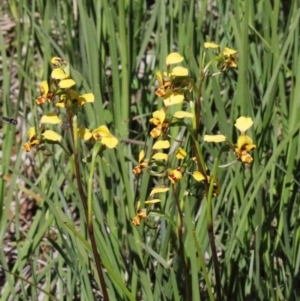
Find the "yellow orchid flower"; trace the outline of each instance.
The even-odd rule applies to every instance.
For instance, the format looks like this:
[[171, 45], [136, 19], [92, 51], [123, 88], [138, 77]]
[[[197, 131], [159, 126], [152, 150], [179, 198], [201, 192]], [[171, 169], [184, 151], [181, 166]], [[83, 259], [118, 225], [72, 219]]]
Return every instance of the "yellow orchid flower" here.
[[241, 134], [238, 138], [238, 140], [235, 149], [235, 153], [237, 157], [237, 159], [241, 160], [244, 163], [250, 163], [254, 160], [253, 159], [249, 153], [248, 155], [248, 153], [256, 148], [256, 145], [254, 145], [252, 139], [248, 136], [244, 134]]
[[189, 73], [188, 69], [181, 66], [177, 66], [170, 70], [170, 65], [179, 63], [183, 61], [183, 57], [178, 53], [175, 52], [168, 55], [166, 59], [167, 71], [163, 73], [159, 70], [156, 74], [156, 77], [161, 86], [156, 90], [156, 95], [164, 99], [164, 105], [167, 106], [176, 105], [174, 104], [182, 103], [184, 99], [184, 94], [187, 89], [190, 90], [191, 88], [191, 78], [188, 77]]
[[[138, 201], [136, 209], [136, 216], [133, 218], [132, 223], [136, 226], [140, 226], [140, 224], [142, 220], [147, 218], [148, 217], [147, 210], [144, 208], [140, 208], [140, 201]], [[147, 205], [157, 203], [161, 201], [160, 199], [153, 199], [145, 201], [145, 205]]]
[[235, 146], [235, 153], [237, 157], [237, 159], [243, 162], [244, 163], [250, 163], [254, 160], [253, 159], [250, 154], [247, 153], [257, 148], [255, 144], [254, 146], [252, 139], [244, 133], [253, 125], [253, 122], [251, 118], [242, 116], [236, 120], [235, 126], [241, 133], [241, 134], [238, 138], [237, 144]]
[[77, 133], [79, 138], [80, 138], [86, 141], [90, 139], [92, 136], [92, 134], [89, 129], [88, 129], [84, 127], [79, 127]]
[[156, 95], [160, 97], [162, 97], [166, 96], [167, 92], [167, 90], [171, 85], [171, 79], [169, 78], [163, 78], [161, 71], [158, 71], [156, 74], [156, 78], [160, 84], [160, 86], [156, 91]]
[[[193, 178], [198, 182], [202, 182], [206, 180], [210, 183], [212, 178], [213, 177], [207, 176], [207, 178], [199, 171], [194, 171], [192, 174]], [[217, 180], [215, 179], [213, 186], [213, 196], [216, 196], [220, 194], [220, 187]]]
[[33, 146], [36, 146], [40, 144], [40, 140], [37, 138], [35, 129], [34, 127], [30, 127], [28, 131], [29, 141], [25, 143], [21, 148], [27, 152], [29, 152]]
[[185, 150], [184, 149], [180, 147], [181, 148], [178, 148], [175, 155], [177, 159], [181, 160], [185, 158], [187, 154]]
[[173, 185], [174, 184], [181, 180], [183, 176], [181, 169], [182, 168], [178, 168], [174, 169], [168, 172], [168, 177], [170, 181], [171, 181]]
[[41, 95], [36, 99], [36, 103], [39, 105], [41, 105], [45, 103], [46, 101], [50, 103], [53, 95], [52, 93], [49, 93], [49, 86], [47, 81], [42, 81], [40, 85], [40, 87]]
[[227, 139], [224, 135], [205, 135], [204, 137], [204, 141], [209, 142], [213, 142], [217, 143], [222, 142], [227, 142], [234, 152], [236, 156], [236, 159], [239, 160], [244, 163], [250, 163], [254, 160], [253, 159], [249, 153], [251, 151], [255, 149], [256, 147], [251, 138], [245, 134], [246, 130], [248, 130], [253, 124], [253, 120], [249, 117], [240, 116], [236, 121], [235, 126], [241, 133], [239, 137], [238, 138], [236, 145], [233, 146]]
[[219, 45], [212, 42], [205, 42], [204, 45], [205, 49], [206, 48], [218, 49], [218, 56], [214, 58], [217, 62], [218, 60], [218, 69], [222, 71], [226, 71], [230, 68], [236, 68], [237, 66], [237, 56], [238, 52], [236, 50], [226, 47], [224, 48], [223, 52], [220, 51], [220, 47]]
[[106, 145], [109, 148], [114, 148], [116, 147], [118, 143], [118, 139], [111, 134], [107, 127], [103, 125], [92, 131], [92, 136], [93, 136], [95, 140], [100, 140], [102, 144]]
[[[73, 104], [78, 106], [79, 107], [83, 106], [87, 103], [91, 103], [94, 102], [94, 98], [95, 98], [93, 93], [88, 93], [81, 95], [78, 94], [75, 90], [71, 89], [70, 88], [69, 93], [70, 97]], [[67, 99], [66, 95], [63, 97], [61, 97], [61, 101], [66, 101]]]
[[148, 166], [148, 162], [149, 161], [145, 160], [145, 151], [143, 150], [141, 150], [139, 154], [139, 164], [133, 168], [133, 173], [136, 175], [141, 173], [142, 169], [147, 168]]
[[225, 63], [223, 67], [224, 71], [225, 71], [231, 67], [236, 68], [237, 66], [237, 51], [233, 49], [225, 47], [223, 52], [223, 56], [225, 61]]
[[165, 128], [168, 128], [168, 123], [164, 123], [166, 115], [164, 109], [163, 109], [155, 111], [152, 115], [154, 117], [152, 118], [148, 121], [156, 126], [150, 133], [150, 134], [153, 138], [157, 138], [158, 137], [162, 134], [162, 130]]
[[68, 63], [68, 62], [59, 57], [52, 57], [51, 60], [51, 64], [56, 68], [61, 68], [65, 67]]

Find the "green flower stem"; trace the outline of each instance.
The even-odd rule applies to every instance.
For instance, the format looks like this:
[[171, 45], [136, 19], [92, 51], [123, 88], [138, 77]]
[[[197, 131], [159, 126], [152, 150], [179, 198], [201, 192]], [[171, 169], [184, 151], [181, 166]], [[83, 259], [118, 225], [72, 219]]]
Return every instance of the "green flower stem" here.
[[201, 97], [202, 87], [205, 79], [205, 75], [204, 70], [202, 70], [200, 76], [199, 86], [198, 91], [198, 95], [196, 103], [196, 124], [194, 130], [196, 134], [199, 128], [201, 113]]
[[[109, 301], [109, 298], [104, 278], [103, 272], [101, 267], [102, 263], [100, 255], [98, 252], [94, 232], [93, 223], [91, 217], [89, 220], [89, 210], [86, 197], [82, 185], [80, 171], [79, 156], [78, 152], [78, 148], [77, 127], [78, 129], [77, 120], [77, 116], [75, 115], [72, 120], [71, 116], [72, 114], [70, 110], [68, 115], [71, 126], [72, 137], [74, 148], [74, 155], [76, 178], [79, 193], [84, 210], [85, 217], [87, 222], [89, 235], [96, 267], [102, 290], [104, 300]], [[90, 206], [90, 210], [92, 210], [92, 206]]]
[[202, 88], [205, 78], [207, 75], [207, 71], [209, 67], [215, 60], [215, 58], [214, 58], [211, 60], [204, 66], [205, 62], [205, 52], [202, 58], [201, 65], [205, 67], [201, 69], [199, 84], [199, 85], [197, 93], [196, 108], [196, 114], [195, 119], [196, 117], [195, 127], [193, 122], [195, 134], [199, 128], [200, 121], [201, 115], [201, 102]]
[[67, 156], [72, 167], [72, 169], [75, 175], [76, 171], [75, 168], [75, 164], [73, 156], [71, 156], [71, 155], [67, 149], [65, 145], [60, 142], [57, 142], [57, 143], [63, 150]]
[[90, 173], [88, 181], [88, 223], [89, 225], [92, 224], [92, 202], [93, 188], [92, 190], [93, 176], [95, 171], [96, 159], [100, 150], [102, 145], [100, 141], [97, 141], [93, 148], [92, 155], [92, 159], [91, 164]]
[[78, 124], [77, 117], [75, 114], [72, 121], [72, 134], [73, 134], [72, 136], [74, 145], [74, 149], [78, 154], [78, 137], [77, 133], [78, 129]]
[[193, 231], [193, 238], [194, 242], [198, 255], [199, 263], [203, 273], [204, 279], [206, 284], [206, 288], [210, 299], [210, 301], [215, 301], [215, 299], [212, 290], [211, 284], [209, 279], [209, 275], [208, 275], [204, 256], [201, 250], [196, 236], [195, 231]]
[[221, 281], [219, 269], [219, 262], [218, 260], [216, 247], [214, 234], [213, 221], [213, 209], [212, 211], [213, 206], [212, 202], [213, 200], [214, 184], [216, 182], [217, 176], [217, 170], [218, 168], [221, 155], [227, 148], [226, 145], [221, 148], [217, 158], [215, 160], [212, 172], [212, 175], [210, 179], [209, 186], [207, 193], [207, 202], [206, 213], [207, 227], [210, 244], [212, 252], [212, 257], [214, 265], [215, 271], [216, 287], [217, 301], [221, 301], [222, 300], [221, 289]]
[[205, 161], [199, 144], [194, 133], [193, 129], [188, 125], [187, 124], [187, 128], [193, 141], [193, 147], [196, 158], [198, 169], [203, 175], [204, 176], [206, 180], [205, 182], [209, 182], [207, 181], [206, 166]]
[[186, 291], [185, 300], [191, 300], [191, 291], [192, 293], [191, 283], [190, 268], [186, 261], [184, 249], [183, 228], [183, 215], [182, 211], [180, 207], [180, 201], [178, 195], [177, 188], [176, 190], [176, 185], [173, 185], [173, 187], [174, 195], [178, 212], [180, 221], [178, 227], [179, 250], [179, 253], [183, 264], [185, 279], [185, 289]]
[[190, 103], [191, 113], [193, 114], [192, 123], [192, 127], [195, 133], [197, 127], [196, 126], [196, 116], [195, 107], [195, 103], [194, 101], [190, 101]]

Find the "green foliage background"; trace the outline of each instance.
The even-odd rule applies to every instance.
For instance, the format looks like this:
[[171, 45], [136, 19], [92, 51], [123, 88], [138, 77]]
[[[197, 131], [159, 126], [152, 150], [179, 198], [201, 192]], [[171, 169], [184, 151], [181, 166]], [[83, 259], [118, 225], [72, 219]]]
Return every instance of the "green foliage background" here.
[[[156, 1], [151, 4], [141, 0], [125, 1], [74, 1], [10, 0], [2, 7], [2, 17], [9, 17], [14, 23], [14, 38], [8, 43], [0, 32], [0, 48], [2, 60], [2, 72], [1, 103], [3, 116], [17, 117], [21, 126], [2, 125], [0, 196], [0, 245], [6, 245], [5, 236], [14, 224], [13, 244], [16, 254], [15, 259], [8, 261], [5, 247], [0, 249], [0, 261], [6, 277], [1, 290], [0, 300], [36, 300], [42, 295], [45, 300], [101, 300], [79, 196], [71, 169], [65, 154], [57, 147], [53, 148], [54, 156], [47, 157], [40, 153], [24, 154], [20, 146], [26, 141], [28, 125], [36, 125], [42, 112], [35, 109], [39, 81], [48, 78], [51, 71], [49, 63], [52, 56], [59, 56], [69, 61], [72, 67], [72, 76], [82, 92], [93, 92], [96, 97], [94, 104], [86, 106], [79, 122], [91, 128], [105, 123], [121, 142], [117, 150], [105, 152], [104, 158], [97, 160], [97, 171], [94, 176], [94, 201], [96, 238], [104, 269], [110, 300], [186, 300], [182, 262], [178, 253], [177, 231], [171, 221], [177, 224], [177, 214], [171, 194], [162, 201], [161, 208], [165, 213], [157, 223], [159, 227], [155, 231], [144, 226], [136, 228], [131, 224], [137, 200], [145, 200], [152, 186], [148, 174], [144, 173], [138, 184], [132, 173], [141, 145], [149, 135], [148, 118], [161, 103], [155, 95], [155, 72], [164, 68], [166, 55], [175, 50], [185, 57], [184, 64], [195, 78], [199, 78], [204, 41], [210, 41], [239, 50], [238, 69], [206, 81], [203, 90], [201, 135], [219, 130], [234, 141], [236, 137], [233, 121], [241, 115], [253, 117], [254, 123], [251, 134], [257, 147], [252, 165], [248, 168], [238, 164], [219, 170], [221, 193], [214, 201], [215, 238], [219, 254], [223, 300], [300, 300], [299, 271], [300, 258], [299, 163], [300, 157], [299, 120], [300, 71], [299, 4], [297, 0], [285, 1], [274, 0]], [[192, 300], [214, 300], [209, 285], [214, 286], [214, 273], [206, 226], [205, 199], [198, 190], [198, 195], [182, 200], [185, 223], [184, 243], [185, 255], [190, 267]], [[37, 201], [38, 207], [25, 231], [22, 227], [20, 201]], [[207, 166], [211, 167], [211, 157], [217, 155], [218, 147], [200, 141], [207, 159]], [[87, 176], [81, 180], [86, 184], [89, 166], [82, 161], [82, 169]], [[207, 269], [202, 269], [200, 262], [203, 255]], [[88, 155], [88, 147], [82, 147], [83, 156]], [[17, 81], [17, 91], [10, 88]], [[209, 283], [204, 278], [207, 272]], [[224, 158], [224, 164], [231, 158]]]

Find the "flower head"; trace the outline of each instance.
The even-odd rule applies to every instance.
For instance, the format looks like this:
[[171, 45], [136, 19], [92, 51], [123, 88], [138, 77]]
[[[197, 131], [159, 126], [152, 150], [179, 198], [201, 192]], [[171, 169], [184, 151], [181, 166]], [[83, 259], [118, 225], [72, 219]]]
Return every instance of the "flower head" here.
[[50, 103], [53, 95], [50, 91], [49, 93], [49, 86], [47, 81], [42, 81], [40, 85], [40, 89], [41, 93], [39, 97], [36, 99], [36, 103], [39, 105], [41, 105], [45, 103], [46, 101]]
[[205, 135], [204, 137], [204, 141], [209, 142], [213, 142], [217, 143], [222, 142], [227, 142], [233, 150], [236, 156], [236, 159], [239, 160], [244, 163], [250, 163], [254, 160], [253, 159], [249, 153], [251, 151], [255, 149], [256, 147], [251, 138], [244, 133], [253, 125], [253, 120], [249, 117], [240, 116], [236, 121], [235, 126], [241, 133], [235, 145], [230, 144], [226, 137], [223, 135]]
[[184, 94], [187, 89], [190, 90], [192, 85], [191, 84], [191, 80], [189, 76], [189, 70], [181, 66], [175, 66], [172, 70], [170, 66], [174, 64], [180, 63], [183, 61], [183, 57], [178, 53], [175, 52], [168, 55], [166, 59], [167, 71], [163, 73], [160, 71], [157, 72], [156, 77], [159, 83], [160, 83], [160, 87], [156, 90], [156, 94], [164, 99], [164, 105], [167, 106], [176, 105], [174, 104], [182, 103], [184, 99]]
[[100, 140], [102, 144], [108, 147], [109, 148], [114, 148], [116, 147], [118, 143], [118, 139], [111, 134], [107, 127], [103, 125], [92, 131], [92, 136], [93, 136], [95, 140]]
[[162, 134], [162, 130], [169, 127], [167, 121], [166, 123], [164, 122], [165, 120], [166, 115], [164, 109], [162, 109], [154, 112], [153, 113], [153, 118], [152, 118], [148, 121], [156, 126], [150, 133], [150, 134], [153, 138], [157, 138], [158, 137]]
[[236, 68], [237, 66], [237, 56], [238, 52], [236, 50], [226, 47], [224, 49], [222, 53], [219, 45], [211, 42], [205, 42], [204, 45], [205, 48], [209, 48], [216, 49], [218, 50], [218, 54], [215, 58], [215, 60], [218, 62], [218, 66], [217, 64], [218, 69], [222, 71], [226, 71], [230, 68]]
[[147, 218], [147, 213], [146, 209], [142, 208], [141, 210], [140, 205], [140, 201], [138, 201], [136, 211], [136, 216], [133, 218], [132, 223], [136, 226], [140, 226], [141, 222], [141, 220]]
[[139, 154], [139, 161], [138, 165], [134, 167], [133, 172], [136, 175], [141, 173], [142, 169], [147, 168], [148, 166], [148, 162], [149, 161], [145, 160], [145, 151], [142, 149]]
[[[88, 93], [80, 95], [74, 90], [72, 89], [71, 88], [68, 92], [68, 94], [70, 98], [72, 104], [76, 106], [81, 107], [85, 105], [86, 103], [90, 103], [94, 102], [94, 98], [95, 98], [93, 93]], [[67, 105], [68, 98], [67, 94], [62, 94], [60, 97], [60, 101], [55, 104], [57, 105], [55, 106], [64, 108], [68, 106]]]
[[[212, 177], [208, 176], [205, 177], [200, 171], [194, 171], [192, 174], [193, 178], [198, 182], [202, 182], [207, 180], [208, 184], [210, 184], [212, 179]], [[216, 196], [220, 194], [220, 187], [217, 180], [215, 179], [214, 178], [213, 189], [213, 196]]]
[[59, 57], [52, 57], [51, 60], [51, 64], [56, 68], [62, 68], [67, 66], [68, 62]]
[[173, 185], [174, 184], [181, 180], [183, 176], [181, 169], [182, 168], [175, 168], [177, 169], [170, 170], [168, 173], [168, 177], [170, 181], [171, 181]]
[[33, 146], [36, 146], [40, 144], [40, 140], [37, 138], [35, 129], [34, 127], [30, 127], [29, 132], [28, 130], [29, 141], [25, 143], [21, 148], [27, 152], [29, 152]]
[[156, 78], [160, 84], [160, 86], [156, 91], [156, 95], [160, 97], [165, 97], [167, 95], [168, 91], [168, 89], [171, 85], [171, 79], [169, 78], [163, 78], [161, 71], [158, 71], [156, 74]]
[[236, 120], [235, 126], [241, 133], [241, 134], [238, 138], [237, 144], [235, 146], [235, 153], [238, 159], [244, 163], [250, 163], [254, 160], [253, 159], [249, 153], [247, 152], [249, 152], [256, 148], [256, 145], [254, 145], [252, 139], [244, 133], [253, 125], [253, 122], [251, 118], [242, 116]]
[[238, 159], [244, 163], [251, 163], [253, 160], [252, 156], [247, 152], [251, 151], [256, 148], [256, 144], [255, 146], [252, 142], [252, 139], [248, 136], [244, 134], [243, 134], [239, 136], [237, 144], [236, 143], [235, 153]]
[[237, 67], [237, 51], [233, 49], [225, 47], [224, 52], [223, 50], [224, 65], [223, 67], [224, 71], [228, 70], [230, 67], [235, 68]]
[[180, 148], [177, 149], [176, 154], [176, 158], [179, 159], [183, 159], [185, 158], [187, 154], [185, 150], [184, 149], [180, 147]]
[[[135, 226], [140, 226], [141, 221], [144, 219], [148, 218], [148, 214], [146, 209], [144, 208], [140, 208], [140, 201], [138, 201], [136, 209], [136, 215], [133, 219], [132, 222]], [[145, 205], [148, 205], [160, 202], [160, 199], [153, 199], [145, 201]]]

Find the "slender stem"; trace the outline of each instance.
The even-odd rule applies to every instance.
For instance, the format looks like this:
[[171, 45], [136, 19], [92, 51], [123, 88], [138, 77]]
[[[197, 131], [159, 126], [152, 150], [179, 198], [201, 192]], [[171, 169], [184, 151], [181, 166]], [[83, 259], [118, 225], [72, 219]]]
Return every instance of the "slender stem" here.
[[[212, 253], [212, 258], [215, 272], [216, 288], [217, 301], [221, 301], [221, 281], [219, 271], [219, 264], [218, 260], [216, 247], [215, 242], [213, 224], [212, 207], [212, 203], [214, 184], [214, 180], [216, 173], [218, 160], [216, 160], [214, 168], [213, 176], [210, 181], [206, 173], [206, 168], [203, 162], [203, 156], [199, 146], [196, 141], [200, 123], [201, 111], [201, 102], [202, 88], [205, 78], [206, 72], [208, 67], [212, 61], [210, 61], [205, 67], [201, 69], [200, 79], [199, 83], [198, 92], [195, 111], [196, 111], [196, 128], [194, 128], [194, 143], [193, 147], [196, 158], [198, 169], [205, 177], [204, 185], [207, 197], [207, 210], [206, 214], [208, 235]], [[203, 56], [202, 67], [204, 64], [204, 58]]]
[[[97, 272], [99, 277], [101, 288], [102, 288], [103, 298], [105, 301], [109, 301], [109, 298], [105, 282], [104, 277], [103, 271], [101, 265], [102, 264], [100, 255], [98, 252], [94, 233], [93, 222], [91, 219], [89, 222], [88, 214], [88, 210], [87, 199], [84, 192], [82, 185], [80, 171], [79, 158], [78, 151], [78, 147], [74, 147], [74, 157], [76, 177], [77, 185], [79, 193], [84, 210], [85, 217], [88, 227], [88, 231], [89, 235], [96, 267]], [[75, 137], [74, 132], [77, 133], [77, 122], [74, 122], [75, 128], [74, 127], [72, 117], [72, 112], [68, 109], [68, 121], [70, 125], [71, 129], [71, 133], [74, 146], [78, 145], [77, 144], [77, 137]]]
[[192, 300], [191, 297], [191, 291], [192, 293], [191, 285], [190, 272], [189, 267], [185, 259], [184, 249], [183, 234], [183, 214], [180, 207], [180, 204], [177, 191], [175, 185], [173, 187], [175, 200], [179, 215], [180, 222], [178, 228], [179, 248], [179, 252], [183, 263], [185, 278], [185, 285], [186, 293], [185, 300]]
[[210, 179], [208, 190], [206, 190], [207, 200], [206, 216], [207, 222], [207, 228], [212, 254], [212, 258], [215, 272], [216, 288], [217, 301], [222, 301], [221, 286], [221, 281], [219, 267], [219, 263], [217, 255], [217, 251], [215, 241], [213, 222], [213, 212], [212, 208], [214, 189], [214, 185], [217, 181], [216, 180], [217, 169], [219, 164], [219, 159], [223, 151], [223, 147], [218, 156], [215, 160], [213, 170], [213, 174]]
[[[201, 108], [201, 95], [203, 83], [204, 83], [205, 75], [204, 71], [202, 70], [201, 72], [199, 85], [198, 90], [198, 95], [196, 103], [196, 131], [198, 131], [200, 122]], [[197, 133], [195, 133], [196, 135], [197, 137]]]
[[205, 281], [206, 286], [210, 301], [215, 301], [215, 299], [212, 291], [211, 282], [210, 283], [208, 272], [206, 267], [205, 260], [204, 256], [200, 248], [195, 231], [194, 229], [193, 232], [193, 236], [194, 244], [196, 248], [198, 255], [199, 262], [202, 269], [203, 274]]
[[213, 260], [215, 273], [216, 287], [217, 301], [221, 301], [222, 300], [221, 295], [221, 282], [219, 270], [219, 264], [218, 260], [216, 247], [215, 242], [213, 224], [211, 223], [209, 224], [207, 224], [208, 235], [212, 253], [212, 258]]

